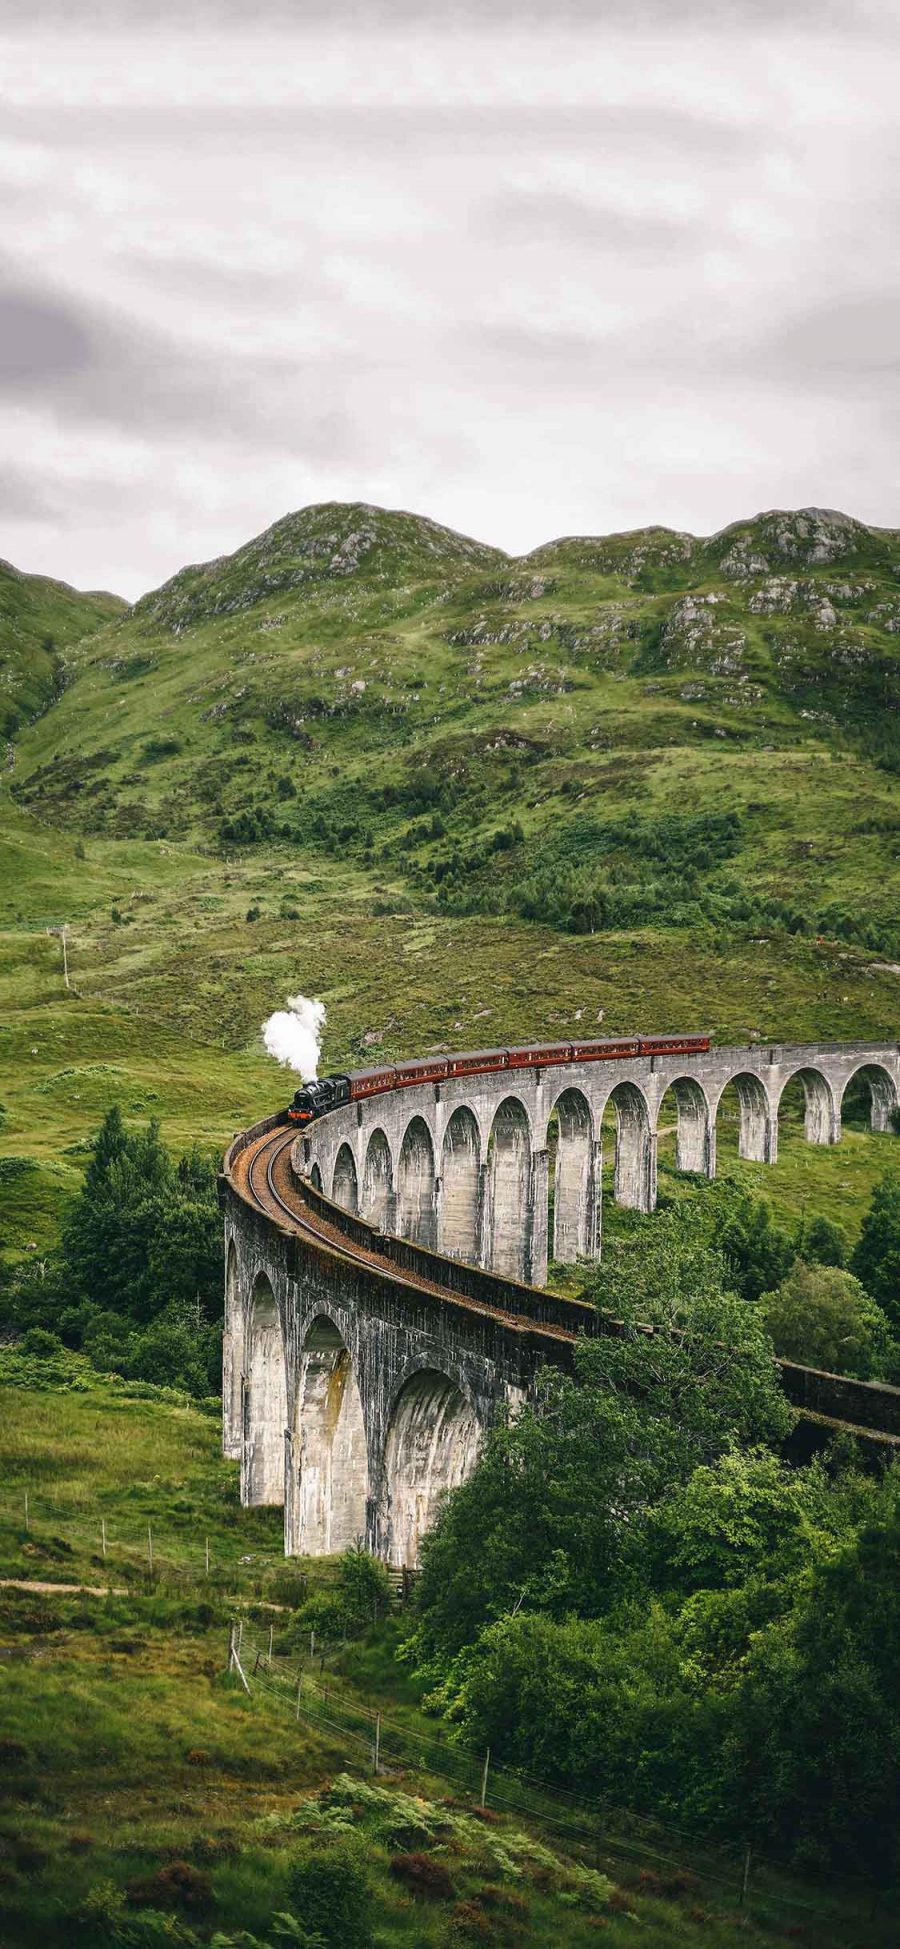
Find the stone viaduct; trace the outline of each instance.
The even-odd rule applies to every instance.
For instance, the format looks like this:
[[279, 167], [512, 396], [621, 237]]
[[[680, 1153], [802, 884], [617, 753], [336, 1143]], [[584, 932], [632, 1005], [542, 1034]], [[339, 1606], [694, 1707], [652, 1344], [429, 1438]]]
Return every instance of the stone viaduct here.
[[[867, 1090], [871, 1128], [885, 1132], [900, 1098], [900, 1046], [892, 1045], [771, 1045], [502, 1071], [407, 1086], [332, 1110], [296, 1138], [282, 1114], [237, 1137], [225, 1160], [220, 1186], [226, 1233], [224, 1447], [240, 1461], [244, 1502], [284, 1504], [287, 1553], [337, 1552], [358, 1536], [396, 1565], [413, 1565], [442, 1493], [468, 1475], [493, 1412], [527, 1399], [542, 1365], [568, 1366], [578, 1333], [598, 1330], [594, 1310], [544, 1290], [548, 1258], [599, 1257], [603, 1196], [647, 1212], [655, 1207], [657, 1138], [672, 1130], [677, 1169], [715, 1176], [717, 1127], [730, 1115], [742, 1157], [774, 1163], [786, 1090], [801, 1103], [806, 1139], [818, 1145], [840, 1141], [842, 1104], [851, 1081]], [[787, 1391], [810, 1412], [900, 1435], [900, 1393], [782, 1365]]]

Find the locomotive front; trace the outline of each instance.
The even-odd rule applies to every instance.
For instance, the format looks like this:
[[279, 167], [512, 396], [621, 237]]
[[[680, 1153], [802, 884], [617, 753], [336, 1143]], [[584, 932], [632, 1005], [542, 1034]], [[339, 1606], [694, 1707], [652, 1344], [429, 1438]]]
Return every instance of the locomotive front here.
[[313, 1081], [298, 1088], [288, 1108], [287, 1114], [290, 1122], [299, 1126], [305, 1126], [322, 1114], [350, 1100], [350, 1080], [348, 1075], [337, 1075]]

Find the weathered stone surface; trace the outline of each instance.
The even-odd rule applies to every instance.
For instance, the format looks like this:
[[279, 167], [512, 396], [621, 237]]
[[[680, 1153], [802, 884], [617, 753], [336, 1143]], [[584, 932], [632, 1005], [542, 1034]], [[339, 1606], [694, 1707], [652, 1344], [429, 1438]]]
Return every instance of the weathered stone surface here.
[[[779, 1103], [789, 1082], [798, 1079], [805, 1095], [805, 1135], [812, 1144], [840, 1141], [842, 1099], [853, 1077], [869, 1086], [872, 1128], [886, 1130], [900, 1094], [900, 1047], [891, 1045], [776, 1045], [496, 1072], [407, 1088], [349, 1105], [319, 1120], [294, 1146], [294, 1171], [341, 1209], [338, 1241], [282, 1226], [224, 1182], [226, 1278], [223, 1396], [225, 1452], [240, 1458], [243, 1501], [284, 1504], [286, 1551], [318, 1555], [343, 1548], [358, 1535], [396, 1565], [413, 1564], [442, 1494], [469, 1473], [496, 1407], [525, 1400], [545, 1362], [570, 1365], [575, 1334], [597, 1326], [592, 1310], [541, 1289], [550, 1249], [560, 1259], [599, 1255], [601, 1235], [601, 1123], [608, 1107], [616, 1116], [614, 1198], [647, 1212], [655, 1206], [657, 1132], [675, 1122], [677, 1168], [716, 1175], [716, 1114], [729, 1085], [736, 1094], [741, 1155], [769, 1163], [777, 1157]], [[371, 1252], [369, 1262], [339, 1249], [342, 1237]], [[827, 1396], [827, 1375], [815, 1383], [817, 1410]], [[794, 1399], [813, 1385], [796, 1369]], [[383, 1233], [381, 1261], [371, 1262], [372, 1239]]]

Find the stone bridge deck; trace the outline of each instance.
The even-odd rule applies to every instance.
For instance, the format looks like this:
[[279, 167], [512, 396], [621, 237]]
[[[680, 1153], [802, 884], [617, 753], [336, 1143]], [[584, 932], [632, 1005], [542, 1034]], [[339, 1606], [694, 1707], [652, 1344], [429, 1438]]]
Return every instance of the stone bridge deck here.
[[713, 1048], [699, 1055], [644, 1056], [489, 1073], [414, 1085], [346, 1105], [312, 1125], [299, 1154], [300, 1165], [334, 1201], [388, 1231], [508, 1276], [539, 1284], [546, 1278], [548, 1257], [563, 1262], [599, 1255], [602, 1217], [602, 1123], [608, 1110], [614, 1113], [612, 1192], [617, 1202], [646, 1212], [655, 1208], [657, 1140], [662, 1130], [675, 1124], [677, 1169], [715, 1177], [717, 1121], [728, 1112], [737, 1120], [740, 1156], [770, 1164], [777, 1159], [779, 1107], [791, 1082], [803, 1093], [805, 1134], [811, 1144], [836, 1144], [841, 1137], [841, 1107], [848, 1085], [857, 1077], [868, 1087], [872, 1129], [886, 1130], [900, 1094], [900, 1052], [897, 1044], [816, 1044]]
[[[607, 1102], [617, 1111], [615, 1192], [648, 1208], [654, 1196], [653, 1141], [671, 1091], [683, 1168], [714, 1165], [715, 1117], [725, 1089], [734, 1083], [745, 1155], [774, 1156], [780, 1098], [791, 1077], [801, 1077], [810, 1141], [837, 1141], [843, 1095], [853, 1076], [865, 1076], [875, 1127], [887, 1125], [900, 1085], [897, 1047], [816, 1047], [719, 1051], [697, 1061], [643, 1058], [581, 1070], [520, 1072], [408, 1088], [333, 1112], [298, 1141], [279, 1115], [240, 1135], [227, 1155], [220, 1182], [227, 1240], [224, 1417], [225, 1451], [240, 1458], [243, 1501], [284, 1504], [286, 1551], [316, 1554], [340, 1549], [360, 1535], [395, 1564], [413, 1564], [441, 1493], [466, 1477], [495, 1408], [527, 1398], [542, 1365], [569, 1366], [578, 1332], [599, 1330], [594, 1310], [526, 1281], [542, 1242], [536, 1198], [550, 1194], [558, 1257], [599, 1244], [580, 1206], [599, 1198], [598, 1132]], [[808, 1417], [881, 1431], [884, 1443], [900, 1442], [900, 1392], [782, 1364], [786, 1390]], [[526, 1243], [513, 1250], [517, 1227], [524, 1227]]]

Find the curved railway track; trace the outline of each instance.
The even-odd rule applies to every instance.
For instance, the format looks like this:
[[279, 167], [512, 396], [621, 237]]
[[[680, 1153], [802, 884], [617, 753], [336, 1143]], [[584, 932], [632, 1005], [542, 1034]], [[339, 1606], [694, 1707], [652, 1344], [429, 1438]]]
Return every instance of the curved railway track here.
[[496, 1321], [513, 1333], [542, 1337], [555, 1343], [574, 1343], [577, 1334], [559, 1325], [510, 1312], [501, 1305], [489, 1305], [398, 1264], [389, 1254], [359, 1243], [306, 1202], [290, 1161], [297, 1131], [281, 1125], [263, 1131], [236, 1155], [231, 1150], [225, 1160], [225, 1177], [244, 1200], [286, 1229], [306, 1238], [316, 1249], [338, 1256], [349, 1263], [369, 1267], [374, 1273], [411, 1290], [434, 1295], [468, 1311]]
[[[510, 1283], [474, 1267], [469, 1267], [480, 1296], [464, 1291], [465, 1265], [427, 1250], [423, 1254], [433, 1278], [409, 1262], [418, 1250], [399, 1238], [384, 1237], [372, 1227], [362, 1226], [372, 1243], [362, 1241], [358, 1219], [343, 1227], [341, 1210], [320, 1198], [308, 1199], [290, 1160], [297, 1133], [281, 1117], [236, 1138], [223, 1163], [223, 1179], [235, 1196], [286, 1234], [304, 1239], [312, 1252], [333, 1263], [338, 1260], [396, 1288], [438, 1299], [449, 1309], [477, 1317], [515, 1336], [554, 1363], [568, 1366], [576, 1339], [596, 1318], [592, 1307], [537, 1288], [514, 1287], [521, 1310], [509, 1310]], [[863, 1383], [825, 1374], [782, 1360], [779, 1364], [788, 1396], [804, 1419], [829, 1431], [846, 1430], [862, 1437], [882, 1451], [900, 1448], [900, 1432], [897, 1428], [897, 1390], [883, 1384]], [[540, 1317], [544, 1302], [558, 1317]], [[404, 1254], [404, 1263], [393, 1254], [398, 1246]], [[496, 1284], [496, 1304], [490, 1290]]]

